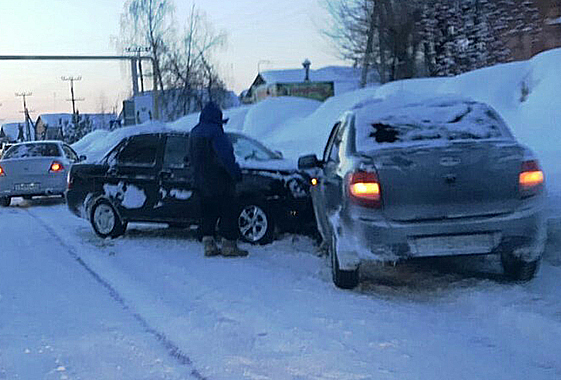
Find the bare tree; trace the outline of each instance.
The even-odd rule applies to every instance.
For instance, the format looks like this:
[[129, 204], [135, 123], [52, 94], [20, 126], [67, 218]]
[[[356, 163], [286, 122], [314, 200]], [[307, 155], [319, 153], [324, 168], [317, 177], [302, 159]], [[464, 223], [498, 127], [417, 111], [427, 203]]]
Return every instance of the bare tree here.
[[353, 61], [355, 65], [362, 67], [361, 86], [365, 86], [368, 82], [372, 67], [376, 70], [380, 82], [384, 83], [392, 80], [411, 77], [415, 75], [415, 60], [420, 42], [419, 34], [416, 28], [416, 20], [420, 16], [416, 4], [421, 0], [413, 0], [406, 2], [399, 0], [326, 0], [327, 8], [333, 19], [331, 29], [324, 33], [335, 42], [342, 58]]
[[149, 46], [154, 63], [153, 72], [161, 91], [158, 103], [166, 119], [174, 119], [202, 108], [204, 102], [210, 99], [216, 100], [226, 92], [224, 83], [221, 79], [213, 60], [213, 54], [226, 43], [226, 32], [214, 32], [211, 24], [207, 20], [203, 11], [193, 5], [182, 32], [175, 29], [173, 0], [127, 0], [121, 19], [121, 30], [122, 40], [130, 45]]
[[174, 8], [172, 0], [127, 0], [124, 6], [124, 11], [121, 16], [121, 35], [126, 43], [133, 45], [146, 46], [150, 48], [150, 53], [153, 60], [153, 75], [155, 75], [160, 89], [164, 90], [164, 85], [162, 69], [162, 62], [167, 51], [170, 39], [174, 36], [173, 23]]
[[193, 5], [189, 17], [182, 35], [176, 42], [168, 55], [167, 66], [168, 75], [167, 80], [171, 88], [177, 89], [175, 96], [177, 100], [175, 112], [184, 115], [192, 111], [194, 106], [200, 110], [205, 100], [213, 99], [215, 91], [225, 91], [225, 86], [212, 62], [212, 54], [225, 45], [226, 41], [226, 32], [215, 32], [202, 11]]

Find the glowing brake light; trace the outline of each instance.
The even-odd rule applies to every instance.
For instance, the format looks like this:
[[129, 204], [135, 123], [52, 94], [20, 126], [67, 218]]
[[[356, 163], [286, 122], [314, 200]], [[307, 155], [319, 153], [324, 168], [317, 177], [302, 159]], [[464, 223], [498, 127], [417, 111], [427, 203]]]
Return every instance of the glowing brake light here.
[[523, 162], [519, 176], [519, 186], [522, 197], [527, 197], [535, 195], [539, 193], [543, 188], [544, 178], [544, 174], [536, 160], [531, 160]]
[[50, 167], [49, 172], [60, 172], [64, 170], [64, 169], [63, 165], [59, 162], [55, 161], [53, 161]]
[[5, 176], [5, 172], [3, 168], [0, 166], [0, 176]]
[[381, 189], [377, 174], [370, 172], [357, 172], [350, 175], [349, 178], [348, 188], [351, 201], [364, 207], [377, 208], [381, 208]]

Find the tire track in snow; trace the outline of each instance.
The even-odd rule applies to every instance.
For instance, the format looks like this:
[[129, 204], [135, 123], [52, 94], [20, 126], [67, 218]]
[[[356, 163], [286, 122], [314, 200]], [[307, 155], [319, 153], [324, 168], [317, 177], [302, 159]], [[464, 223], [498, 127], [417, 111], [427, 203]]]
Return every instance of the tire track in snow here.
[[57, 234], [55, 230], [39, 217], [35, 215], [29, 210], [25, 210], [29, 215], [39, 222], [44, 229], [64, 248], [69, 255], [93, 277], [95, 281], [108, 291], [111, 298], [115, 301], [136, 320], [147, 333], [154, 336], [159, 343], [167, 350], [169, 356], [175, 359], [182, 365], [190, 367], [191, 371], [190, 373], [196, 380], [208, 380], [195, 368], [191, 359], [172, 341], [162, 332], [158, 331], [149, 324], [148, 321], [128, 305], [126, 301], [112, 285], [104, 279], [83, 260], [73, 247], [66, 243], [62, 237]]

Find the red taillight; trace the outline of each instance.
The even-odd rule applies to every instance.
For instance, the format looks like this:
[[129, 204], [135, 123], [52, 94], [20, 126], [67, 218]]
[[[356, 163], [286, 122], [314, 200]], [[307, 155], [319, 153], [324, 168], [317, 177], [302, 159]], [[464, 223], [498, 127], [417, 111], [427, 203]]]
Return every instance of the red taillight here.
[[544, 182], [544, 174], [539, 165], [538, 161], [534, 160], [531, 160], [523, 162], [519, 176], [519, 186], [520, 192], [522, 197], [527, 197], [535, 195], [542, 191]]
[[348, 182], [348, 190], [350, 198], [352, 202], [365, 207], [376, 208], [381, 208], [381, 189], [377, 174], [372, 172], [357, 172], [350, 174]]
[[5, 176], [5, 172], [3, 168], [0, 166], [0, 176]]
[[60, 172], [64, 170], [64, 169], [63, 165], [59, 162], [57, 161], [53, 161], [50, 167], [49, 172]]

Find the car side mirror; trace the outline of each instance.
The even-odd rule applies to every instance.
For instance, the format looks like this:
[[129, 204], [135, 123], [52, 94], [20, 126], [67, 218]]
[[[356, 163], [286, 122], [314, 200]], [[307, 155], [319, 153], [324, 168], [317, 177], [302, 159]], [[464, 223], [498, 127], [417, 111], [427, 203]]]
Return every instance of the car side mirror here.
[[298, 168], [301, 169], [311, 169], [321, 167], [322, 165], [321, 161], [318, 160], [316, 154], [312, 154], [310, 155], [301, 156], [298, 160]]
[[279, 157], [277, 158], [281, 159], [283, 158], [283, 154], [282, 152], [277, 150], [278, 151], [274, 151], [274, 153]]
[[79, 158], [78, 162], [82, 162], [87, 160], [87, 156], [85, 155], [80, 155]]

